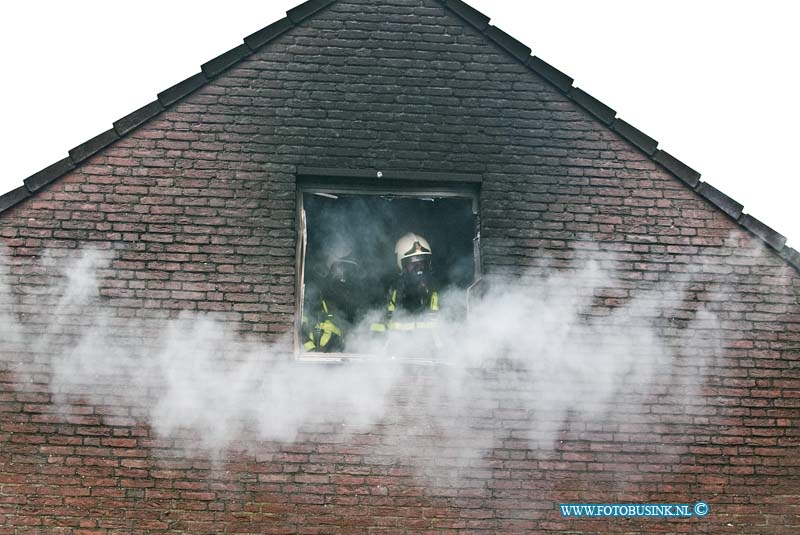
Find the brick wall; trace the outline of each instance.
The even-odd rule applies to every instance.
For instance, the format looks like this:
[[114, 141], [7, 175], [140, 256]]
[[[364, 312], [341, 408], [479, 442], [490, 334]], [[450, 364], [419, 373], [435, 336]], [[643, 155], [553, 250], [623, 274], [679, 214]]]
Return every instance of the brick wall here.
[[[55, 262], [91, 245], [109, 261], [99, 272], [100, 303], [121, 330], [131, 321], [159, 323], [184, 311], [211, 314], [253, 343], [282, 342], [295, 323], [296, 181], [298, 166], [364, 170], [481, 174], [482, 269], [493, 279], [577, 269], [583, 258], [614, 258], [614, 280], [598, 290], [588, 314], [601, 317], [660, 284], [683, 283], [691, 296], [655, 322], [665, 339], [679, 339], [674, 370], [644, 390], [631, 389], [613, 399], [627, 417], [607, 419], [557, 413], [533, 418], [521, 379], [506, 369], [475, 371], [471, 379], [494, 397], [470, 399], [452, 417], [469, 425], [450, 429], [432, 428], [428, 416], [449, 413], [453, 399], [424, 399], [430, 385], [447, 379], [439, 369], [409, 369], [393, 391], [384, 417], [368, 429], [344, 430], [329, 422], [308, 422], [294, 442], [243, 437], [240, 452], [222, 456], [184, 453], [193, 435], [160, 436], [147, 424], [145, 394], [125, 406], [78, 391], [61, 398], [49, 386], [48, 349], [25, 341], [5, 344], [0, 396], [0, 534], [247, 533], [514, 533], [557, 532], [796, 533], [800, 527], [800, 400], [798, 272], [724, 214], [439, 3], [431, 0], [341, 0], [284, 34], [24, 202], [0, 214], [0, 237], [9, 250], [9, 280], [16, 291], [2, 305], [20, 315], [25, 336], [32, 340], [48, 332], [55, 297], [43, 289], [58, 276], [42, 265], [45, 250]], [[562, 520], [558, 502], [692, 502], [704, 499], [713, 509], [705, 520]], [[709, 360], [706, 348], [692, 337], [696, 310], [704, 304], [717, 315], [718, 356]], [[81, 328], [80, 314], [72, 316], [51, 339], [68, 347]], [[533, 423], [552, 420], [551, 433], [538, 443]], [[492, 443], [474, 445], [475, 429], [487, 429]], [[27, 365], [25, 376], [13, 372], [20, 361]]]

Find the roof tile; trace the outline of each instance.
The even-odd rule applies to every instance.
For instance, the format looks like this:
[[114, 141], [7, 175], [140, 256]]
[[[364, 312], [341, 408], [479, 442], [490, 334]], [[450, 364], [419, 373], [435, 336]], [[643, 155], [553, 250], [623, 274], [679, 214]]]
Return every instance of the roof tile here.
[[696, 189], [698, 193], [735, 220], [738, 220], [742, 213], [743, 205], [739, 203], [706, 182], [701, 182]]
[[460, 0], [446, 0], [446, 6], [470, 24], [482, 32], [489, 26], [490, 18], [474, 8]]
[[780, 255], [787, 261], [796, 269], [800, 272], [800, 252], [790, 247], [785, 246], [780, 250]]
[[246, 44], [242, 44], [228, 51], [205, 63], [200, 67], [208, 78], [212, 78], [239, 61], [251, 53], [250, 49]]
[[648, 156], [652, 156], [655, 152], [657, 148], [658, 142], [631, 125], [622, 119], [617, 118], [612, 125], [612, 129], [625, 139], [633, 144], [641, 150]]
[[25, 186], [21, 186], [0, 196], [0, 213], [24, 200], [32, 195]]
[[581, 89], [575, 87], [570, 90], [569, 95], [573, 100], [607, 125], [611, 125], [616, 117], [616, 111], [601, 102]]
[[167, 107], [201, 87], [209, 80], [204, 73], [200, 72], [178, 83], [162, 92], [157, 95], [158, 99], [164, 107]]
[[125, 135], [148, 120], [156, 116], [164, 109], [160, 101], [156, 100], [144, 106], [120, 119], [113, 123], [114, 128], [121, 137]]
[[671, 155], [665, 151], [658, 149], [652, 157], [654, 161], [660, 164], [677, 177], [689, 185], [693, 188], [697, 186], [701, 175], [696, 171]]
[[336, 0], [309, 0], [287, 11], [287, 16], [292, 22], [296, 24], [316, 13], [334, 2]]
[[32, 175], [23, 181], [28, 190], [33, 193], [43, 188], [70, 170], [74, 169], [75, 165], [69, 156]]
[[569, 91], [573, 83], [573, 79], [536, 56], [533, 56], [528, 59], [527, 63], [528, 67], [538, 74], [543, 77], [554, 85], [560, 90], [565, 93]]
[[278, 36], [290, 29], [294, 26], [292, 22], [288, 17], [285, 17], [252, 34], [244, 39], [245, 44], [252, 50], [256, 50]]
[[780, 251], [786, 241], [785, 237], [757, 219], [747, 214], [743, 214], [739, 219], [739, 223], [751, 232], [762, 239], [765, 242], [773, 248]]
[[522, 62], [527, 62], [531, 52], [531, 49], [505, 32], [494, 26], [489, 26], [483, 33], [504, 49]]
[[69, 155], [73, 162], [77, 164], [95, 154], [100, 150], [114, 142], [120, 138], [119, 134], [112, 128], [100, 134], [69, 151]]

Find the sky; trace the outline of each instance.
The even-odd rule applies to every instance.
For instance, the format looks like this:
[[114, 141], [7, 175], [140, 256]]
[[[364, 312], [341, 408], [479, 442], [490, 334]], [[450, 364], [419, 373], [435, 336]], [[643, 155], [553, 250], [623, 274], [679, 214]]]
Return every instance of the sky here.
[[[490, 17], [492, 23], [529, 46], [533, 53], [575, 79], [574, 84], [616, 110], [619, 116], [660, 142], [660, 147], [701, 173], [703, 179], [743, 204], [745, 211], [788, 237], [788, 244], [800, 249], [800, 216], [795, 208], [800, 186], [800, 169], [794, 159], [800, 122], [800, 64], [794, 56], [800, 49], [800, 32], [795, 31], [800, 15], [800, 2], [765, 0], [758, 2], [706, 0], [622, 0], [553, 2], [510, 0], [468, 0], [469, 4]], [[125, 3], [96, 0], [51, 1], [29, 0], [0, 3], [0, 64], [4, 65], [0, 94], [2, 108], [0, 194], [18, 187], [29, 175], [67, 156], [67, 151], [111, 127], [111, 123], [154, 99], [157, 93], [198, 72], [201, 64], [240, 44], [246, 36], [280, 18], [301, 0], [231, 0], [225, 3], [202, 0], [139, 0]]]

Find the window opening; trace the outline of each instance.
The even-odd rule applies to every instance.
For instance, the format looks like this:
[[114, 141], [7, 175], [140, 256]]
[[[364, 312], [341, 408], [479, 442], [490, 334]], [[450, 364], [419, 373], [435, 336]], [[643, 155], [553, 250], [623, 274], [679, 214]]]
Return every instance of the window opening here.
[[361, 357], [379, 354], [410, 358], [427, 358], [443, 345], [438, 328], [442, 321], [455, 318], [466, 313], [468, 290], [479, 278], [480, 271], [477, 197], [476, 193], [449, 189], [413, 191], [380, 191], [341, 189], [307, 186], [299, 190], [298, 272], [300, 276], [298, 305], [300, 312], [296, 329], [296, 345], [302, 358]]

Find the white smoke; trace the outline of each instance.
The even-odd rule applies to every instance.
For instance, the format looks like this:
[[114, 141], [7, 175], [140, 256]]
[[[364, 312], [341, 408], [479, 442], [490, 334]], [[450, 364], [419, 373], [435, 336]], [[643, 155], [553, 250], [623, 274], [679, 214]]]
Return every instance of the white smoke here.
[[[454, 467], [470, 464], [502, 440], [523, 440], [534, 449], [551, 450], [567, 420], [617, 421], [630, 417], [636, 406], [679, 376], [687, 390], [701, 382], [704, 359], [687, 371], [681, 365], [698, 344], [712, 359], [718, 347], [715, 317], [703, 302], [694, 301], [686, 314], [690, 280], [655, 284], [644, 290], [614, 277], [614, 264], [578, 260], [576, 266], [502, 281], [471, 304], [469, 316], [449, 318], [446, 303], [464, 299], [463, 293], [443, 291], [441, 301], [444, 306], [436, 342], [362, 341], [361, 349], [373, 356], [339, 363], [300, 362], [293, 358], [288, 339], [271, 344], [238, 333], [234, 324], [188, 311], [173, 319], [120, 317], [111, 299], [99, 296], [105, 281], [97, 276], [111, 255], [90, 250], [56, 273], [56, 261], [45, 262], [50, 277], [37, 296], [45, 309], [32, 316], [23, 312], [31, 301], [21, 280], [12, 274], [13, 258], [0, 251], [0, 364], [16, 375], [19, 388], [45, 379], [58, 409], [67, 414], [81, 404], [120, 407], [127, 419], [113, 420], [121, 410], [108, 412], [112, 421], [141, 421], [175, 448], [220, 456], [264, 440], [292, 442], [309, 430], [324, 428], [332, 438], [396, 426], [405, 431], [373, 446], [388, 455], [430, 458], [436, 448], [437, 463], [443, 465], [442, 447], [451, 453]], [[682, 311], [683, 329], [668, 328], [676, 311]]]

